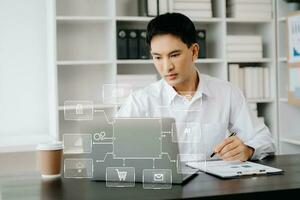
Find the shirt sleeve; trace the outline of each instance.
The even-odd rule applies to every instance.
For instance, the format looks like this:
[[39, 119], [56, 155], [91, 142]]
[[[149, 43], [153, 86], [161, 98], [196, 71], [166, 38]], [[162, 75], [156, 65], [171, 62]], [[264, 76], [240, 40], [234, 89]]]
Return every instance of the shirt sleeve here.
[[255, 160], [256, 159], [262, 159], [267, 156], [275, 153], [275, 146], [274, 141], [268, 128], [264, 123], [259, 120], [257, 116], [252, 113], [249, 108], [245, 98], [242, 93], [237, 87], [233, 86], [232, 88], [231, 95], [230, 116], [229, 129], [231, 131], [236, 131], [239, 138], [243, 140], [244, 143], [254, 149], [254, 153], [251, 159]]
[[134, 94], [130, 94], [130, 95], [127, 99], [125, 103], [122, 105], [121, 106], [116, 115], [116, 117], [146, 117], [146, 112], [141, 108], [144, 108], [140, 105], [142, 105], [142, 101], [141, 103], [140, 98], [138, 98], [136, 93], [132, 93]]

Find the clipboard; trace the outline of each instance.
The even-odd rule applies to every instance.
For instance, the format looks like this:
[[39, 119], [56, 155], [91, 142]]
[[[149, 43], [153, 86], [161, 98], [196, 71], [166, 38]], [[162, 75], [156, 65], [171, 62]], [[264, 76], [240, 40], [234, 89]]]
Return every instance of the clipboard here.
[[281, 169], [268, 166], [261, 164], [256, 163], [249, 161], [244, 162], [240, 161], [228, 161], [218, 160], [214, 160], [212, 161], [190, 162], [187, 163], [188, 166], [196, 169], [200, 169], [200, 171], [216, 176], [220, 178], [228, 179], [229, 178], [235, 178], [243, 176], [264, 175], [269, 175], [282, 174], [283, 170]]

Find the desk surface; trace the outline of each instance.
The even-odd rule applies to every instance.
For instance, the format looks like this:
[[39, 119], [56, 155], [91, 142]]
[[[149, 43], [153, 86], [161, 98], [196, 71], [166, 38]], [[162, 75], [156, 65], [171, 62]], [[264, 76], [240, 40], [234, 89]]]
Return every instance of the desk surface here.
[[0, 200], [23, 199], [68, 199], [72, 200], [79, 199], [167, 199], [188, 198], [221, 199], [261, 199], [271, 195], [290, 197], [295, 194], [300, 194], [300, 155], [282, 155], [268, 158], [258, 162], [260, 163], [280, 168], [284, 170], [284, 174], [268, 176], [264, 175], [256, 176], [251, 176], [233, 179], [223, 180], [203, 173], [198, 175], [184, 185], [173, 185], [172, 189], [162, 190], [151, 190], [143, 189], [142, 184], [138, 184], [133, 188], [107, 188], [104, 182], [97, 182], [80, 179], [66, 179], [62, 178], [57, 180], [48, 181], [42, 180], [37, 173], [18, 176], [10, 176], [0, 177]]

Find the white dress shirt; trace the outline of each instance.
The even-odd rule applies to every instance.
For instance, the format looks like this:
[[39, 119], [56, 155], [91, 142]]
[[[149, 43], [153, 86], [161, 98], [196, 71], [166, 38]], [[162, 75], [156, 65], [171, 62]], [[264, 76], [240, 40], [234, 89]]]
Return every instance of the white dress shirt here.
[[213, 152], [214, 147], [222, 141], [227, 136], [228, 132], [236, 132], [238, 137], [247, 145], [255, 149], [252, 159], [261, 159], [268, 155], [275, 153], [275, 146], [269, 130], [249, 109], [245, 98], [240, 90], [229, 82], [223, 81], [197, 72], [200, 77], [199, 81], [199, 85], [193, 97], [190, 101], [184, 96], [180, 95], [163, 79], [144, 88], [136, 91], [128, 97], [127, 102], [123, 104], [117, 114], [117, 117], [172, 117], [176, 119], [177, 135], [177, 140], [179, 143], [179, 148], [180, 154], [196, 154], [200, 152], [209, 155]]

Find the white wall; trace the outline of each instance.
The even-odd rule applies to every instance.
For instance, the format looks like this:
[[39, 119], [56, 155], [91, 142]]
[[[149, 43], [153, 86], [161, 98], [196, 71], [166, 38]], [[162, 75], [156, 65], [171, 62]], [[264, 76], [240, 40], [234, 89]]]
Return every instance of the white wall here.
[[[28, 152], [28, 149], [33, 150], [36, 144], [50, 139], [50, 135], [57, 135], [56, 80], [55, 50], [55, 7], [54, 0], [0, 0], [0, 164], [0, 174], [5, 174], [20, 171], [36, 170], [36, 165], [35, 152]], [[22, 151], [18, 153], [2, 153], [10, 151]]]

